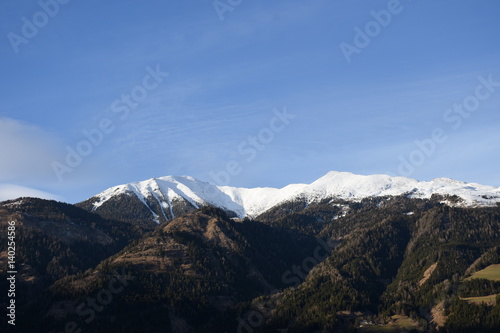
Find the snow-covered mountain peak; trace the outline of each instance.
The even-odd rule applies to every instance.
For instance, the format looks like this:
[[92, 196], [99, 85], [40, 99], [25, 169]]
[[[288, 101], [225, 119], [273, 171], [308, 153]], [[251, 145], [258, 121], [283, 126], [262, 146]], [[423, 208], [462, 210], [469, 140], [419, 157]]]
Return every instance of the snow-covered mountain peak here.
[[439, 178], [429, 181], [419, 181], [409, 178], [384, 175], [357, 175], [352, 173], [332, 171], [310, 184], [293, 184], [280, 188], [241, 188], [226, 186], [216, 186], [188, 176], [169, 176], [151, 179], [144, 181], [116, 186], [104, 191], [90, 199], [94, 210], [98, 209], [109, 200], [121, 195], [135, 196], [149, 209], [158, 222], [162, 215], [165, 221], [175, 217], [178, 206], [182, 205], [183, 209], [198, 208], [204, 205], [211, 205], [233, 212], [241, 218], [246, 216], [255, 217], [276, 206], [286, 202], [301, 199], [310, 203], [332, 198], [348, 200], [360, 200], [367, 197], [409, 195], [416, 198], [430, 198], [433, 194], [446, 195], [456, 195], [462, 199], [461, 206], [486, 206], [495, 205], [500, 202], [500, 188], [459, 181], [448, 178]]
[[409, 178], [399, 177], [391, 177], [387, 175], [371, 175], [367, 176], [344, 172], [331, 172], [314, 182], [307, 188], [307, 192], [317, 197], [338, 197], [344, 199], [360, 199], [368, 197], [387, 195], [399, 195], [405, 193], [409, 189], [411, 190], [417, 186], [418, 181]]

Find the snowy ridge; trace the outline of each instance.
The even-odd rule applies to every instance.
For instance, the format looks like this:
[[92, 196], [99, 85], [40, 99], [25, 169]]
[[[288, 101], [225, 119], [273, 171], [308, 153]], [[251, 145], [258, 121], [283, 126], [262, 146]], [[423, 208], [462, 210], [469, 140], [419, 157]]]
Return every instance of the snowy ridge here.
[[[240, 188], [225, 186], [217, 186], [185, 176], [179, 177], [170, 176], [150, 179], [145, 181], [122, 185], [113, 187], [91, 198], [94, 202], [94, 211], [112, 197], [123, 194], [134, 195], [151, 210], [154, 219], [158, 221], [159, 213], [163, 214], [166, 221], [174, 217], [173, 208], [176, 201], [185, 201], [197, 208], [207, 204], [235, 212], [241, 219], [246, 216], [255, 217], [275, 206], [294, 199], [304, 199], [309, 203], [329, 198], [336, 198], [356, 201], [367, 197], [388, 196], [395, 196], [407, 193], [416, 198], [430, 198], [432, 194], [449, 195], [457, 195], [463, 200], [459, 205], [470, 207], [487, 206], [493, 206], [500, 202], [500, 188], [472, 183], [467, 183], [447, 178], [439, 178], [428, 182], [402, 177], [393, 177], [385, 175], [375, 175], [365, 176], [344, 172], [331, 172], [311, 184], [292, 184], [280, 189], [274, 188]], [[163, 212], [156, 212], [148, 206], [147, 201], [157, 201]]]

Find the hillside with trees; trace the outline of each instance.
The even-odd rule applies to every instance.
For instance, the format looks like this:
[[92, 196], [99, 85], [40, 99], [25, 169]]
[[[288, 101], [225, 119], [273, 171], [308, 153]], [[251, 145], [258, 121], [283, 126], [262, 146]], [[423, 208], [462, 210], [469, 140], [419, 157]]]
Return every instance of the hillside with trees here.
[[[18, 261], [20, 268], [19, 316], [31, 320], [18, 322], [23, 331], [63, 331], [68, 323], [83, 331], [102, 332], [277, 332], [284, 329], [290, 332], [498, 332], [500, 327], [500, 278], [497, 267], [500, 262], [500, 207], [471, 208], [451, 207], [454, 198], [435, 196], [430, 199], [414, 199], [406, 195], [398, 197], [379, 197], [350, 202], [333, 198], [310, 204], [299, 200], [278, 206], [253, 220], [234, 218], [221, 209], [206, 206], [156, 226], [141, 222], [141, 213], [128, 220], [110, 208], [101, 212], [102, 216], [72, 205], [36, 199], [25, 199], [2, 203], [0, 210], [2, 227], [6, 228], [6, 221], [15, 220], [18, 226]], [[2, 239], [2, 253], [6, 249]]]

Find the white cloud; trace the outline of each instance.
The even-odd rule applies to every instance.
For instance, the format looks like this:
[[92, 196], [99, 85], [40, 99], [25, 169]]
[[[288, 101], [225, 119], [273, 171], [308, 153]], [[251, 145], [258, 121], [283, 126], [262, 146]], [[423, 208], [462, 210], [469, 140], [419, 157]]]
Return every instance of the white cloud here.
[[14, 183], [32, 186], [41, 186], [45, 187], [51, 183], [57, 181], [51, 166], [52, 161], [59, 159], [64, 152], [63, 148], [55, 136], [36, 126], [28, 124], [9, 118], [0, 118], [0, 182]]
[[22, 186], [15, 185], [9, 184], [0, 184], [0, 201], [2, 201], [19, 198], [20, 197], [35, 197], [45, 199], [50, 199], [57, 200], [61, 201], [61, 198], [53, 194], [35, 189]]

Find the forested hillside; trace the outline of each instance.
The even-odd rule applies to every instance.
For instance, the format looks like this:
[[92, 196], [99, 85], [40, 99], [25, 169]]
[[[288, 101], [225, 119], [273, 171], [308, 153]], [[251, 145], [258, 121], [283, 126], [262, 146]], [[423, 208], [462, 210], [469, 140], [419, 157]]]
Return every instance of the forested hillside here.
[[[284, 330], [291, 332], [410, 332], [498, 332], [500, 324], [500, 207], [467, 208], [453, 207], [442, 202], [452, 202], [457, 198], [437, 196], [428, 199], [416, 199], [406, 196], [382, 197], [352, 201], [330, 198], [312, 204], [299, 200], [280, 205], [253, 220], [233, 218], [221, 209], [207, 206], [148, 229], [140, 220], [140, 214], [131, 219], [111, 220], [71, 205], [36, 199], [25, 199], [1, 203], [2, 228], [14, 219], [18, 227], [18, 261], [20, 269], [18, 308], [20, 320], [18, 326], [25, 331], [65, 331], [65, 324], [76, 330], [100, 332], [277, 332]], [[100, 212], [106, 217], [114, 216], [113, 209]]]

